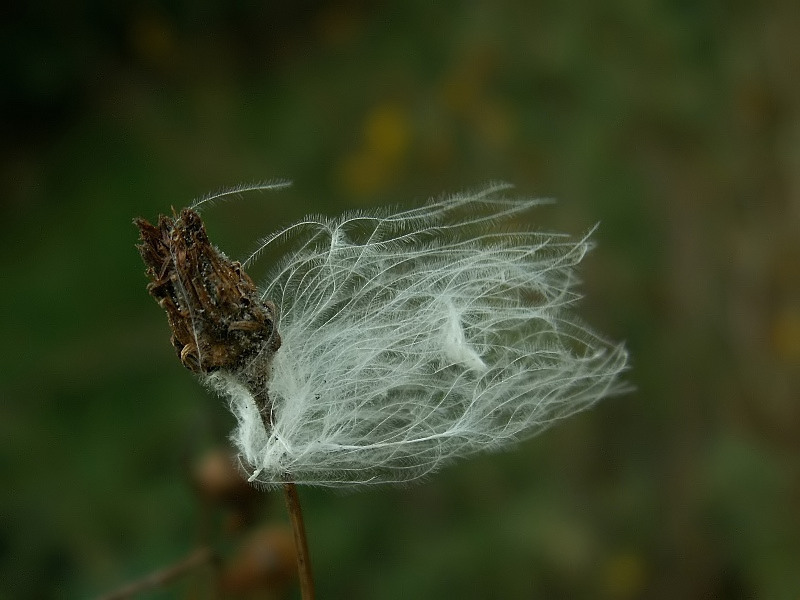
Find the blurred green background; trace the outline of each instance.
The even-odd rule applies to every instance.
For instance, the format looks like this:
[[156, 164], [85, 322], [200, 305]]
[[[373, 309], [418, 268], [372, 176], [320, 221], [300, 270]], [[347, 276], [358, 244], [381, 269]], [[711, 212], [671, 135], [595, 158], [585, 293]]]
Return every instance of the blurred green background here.
[[[716, 2], [617, 0], [605, 3], [500, 1], [375, 3], [306, 1], [252, 5], [242, 2], [39, 2], [4, 9], [0, 22], [2, 235], [0, 414], [0, 598], [79, 598], [99, 595], [187, 555], [202, 536], [203, 509], [189, 482], [188, 469], [207, 449], [223, 445], [234, 420], [174, 359], [164, 315], [147, 295], [132, 216], [153, 218], [221, 186], [279, 177], [295, 180], [289, 191], [252, 195], [204, 213], [212, 237], [230, 256], [243, 257], [259, 237], [312, 211], [327, 214], [373, 205], [422, 203], [426, 198], [500, 179], [514, 182], [520, 194], [556, 197], [560, 203], [533, 213], [532, 224], [580, 234], [599, 220], [598, 247], [585, 263], [582, 316], [610, 338], [628, 341], [636, 392], [606, 401], [509, 453], [464, 460], [414, 488], [375, 489], [344, 495], [323, 490], [301, 489], [320, 598], [800, 598], [800, 36], [796, 1]], [[198, 575], [144, 598], [208, 597]], [[264, 522], [285, 522], [280, 494], [264, 495]], [[236, 538], [225, 538], [219, 551], [232, 553]]]

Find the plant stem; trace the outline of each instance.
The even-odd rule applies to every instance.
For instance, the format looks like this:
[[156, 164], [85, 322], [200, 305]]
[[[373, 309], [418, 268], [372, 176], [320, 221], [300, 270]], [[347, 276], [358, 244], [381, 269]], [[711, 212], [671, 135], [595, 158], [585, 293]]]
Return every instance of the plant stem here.
[[[301, 594], [302, 600], [314, 600], [315, 596], [314, 584], [309, 556], [306, 532], [298, 493], [290, 473], [284, 473], [283, 478], [283, 486], [285, 501], [292, 525]], [[257, 385], [249, 384], [248, 386], [255, 399], [266, 433], [272, 429], [270, 410], [271, 404], [269, 400], [268, 393]], [[259, 388], [264, 391], [258, 393]]]
[[287, 509], [291, 520], [294, 537], [298, 570], [302, 600], [314, 600], [315, 596], [314, 584], [309, 556], [307, 540], [302, 512], [296, 487], [294, 483], [288, 480], [289, 476], [287, 473], [283, 487]]
[[137, 594], [163, 586], [196, 568], [214, 562], [215, 556], [211, 549], [207, 547], [202, 547], [197, 549], [184, 559], [170, 566], [155, 572], [137, 581], [130, 583], [114, 592], [103, 596], [101, 600], [123, 600], [132, 597]]

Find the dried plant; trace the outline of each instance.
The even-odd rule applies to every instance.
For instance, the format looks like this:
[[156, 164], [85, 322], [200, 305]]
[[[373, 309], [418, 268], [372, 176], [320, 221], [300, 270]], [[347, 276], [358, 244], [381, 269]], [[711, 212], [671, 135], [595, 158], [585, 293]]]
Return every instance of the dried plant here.
[[[590, 248], [589, 234], [580, 238], [513, 227], [519, 215], [544, 201], [511, 199], [501, 195], [510, 186], [497, 183], [478, 192], [452, 196], [413, 210], [350, 213], [336, 219], [310, 217], [266, 238], [244, 265], [248, 269], [267, 245], [294, 243], [259, 293], [242, 269], [209, 244], [198, 215], [187, 208], [175, 222], [163, 217], [159, 228], [142, 227], [144, 257], [157, 276], [150, 288], [170, 315], [175, 345], [183, 363], [228, 398], [239, 425], [232, 437], [251, 480], [269, 487], [290, 480], [332, 487], [410, 481], [431, 473], [456, 458], [479, 451], [502, 449], [621, 389], [618, 377], [627, 365], [624, 347], [607, 342], [581, 323], [571, 311], [577, 298], [575, 268]], [[175, 243], [153, 244], [172, 235]]]
[[[503, 449], [624, 388], [618, 379], [628, 360], [623, 346], [606, 341], [584, 325], [570, 312], [577, 296], [575, 268], [590, 248], [589, 234], [580, 238], [510, 227], [522, 213], [544, 201], [505, 198], [506, 183], [439, 200], [413, 210], [350, 213], [336, 219], [312, 216], [266, 238], [244, 264], [232, 261], [210, 243], [197, 209], [206, 203], [245, 191], [283, 187], [280, 183], [239, 188], [205, 198], [171, 218], [161, 216], [156, 226], [137, 218], [141, 236], [139, 248], [151, 281], [147, 289], [168, 315], [173, 345], [182, 363], [227, 398], [239, 424], [232, 437], [249, 480], [267, 487], [282, 485], [293, 526], [302, 596], [310, 600], [315, 594], [296, 482], [337, 487], [415, 481], [456, 458], [480, 451]], [[260, 291], [245, 272], [268, 245], [294, 243]]]

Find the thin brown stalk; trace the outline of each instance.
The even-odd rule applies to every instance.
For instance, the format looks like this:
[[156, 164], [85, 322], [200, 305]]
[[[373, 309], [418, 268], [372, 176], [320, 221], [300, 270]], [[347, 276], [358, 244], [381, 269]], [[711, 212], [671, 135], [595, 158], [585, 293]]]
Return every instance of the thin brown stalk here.
[[207, 547], [202, 547], [197, 549], [185, 558], [172, 565], [154, 572], [146, 576], [102, 597], [101, 600], [125, 600], [145, 591], [164, 586], [187, 573], [206, 564], [212, 563], [215, 559], [213, 551]]
[[285, 481], [283, 486], [286, 504], [293, 530], [301, 594], [303, 600], [314, 600], [315, 596], [314, 584], [303, 517], [299, 498], [295, 484], [290, 481]]

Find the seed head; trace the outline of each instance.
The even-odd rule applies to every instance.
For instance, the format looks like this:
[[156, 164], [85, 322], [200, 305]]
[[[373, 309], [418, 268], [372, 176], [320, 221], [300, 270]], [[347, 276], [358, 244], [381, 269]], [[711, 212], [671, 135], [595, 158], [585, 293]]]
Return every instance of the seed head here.
[[349, 213], [335, 219], [309, 217], [266, 238], [244, 265], [249, 268], [266, 246], [293, 243], [273, 272], [266, 287], [257, 292], [242, 268], [209, 245], [197, 213], [184, 210], [176, 221], [162, 217], [157, 228], [138, 219], [142, 237], [141, 251], [152, 281], [148, 289], [167, 311], [175, 345], [184, 364], [226, 397], [239, 424], [231, 436], [250, 479], [270, 487], [285, 480], [329, 486], [411, 481], [433, 472], [454, 459], [480, 451], [501, 449], [539, 433], [553, 423], [623, 389], [618, 376], [626, 368], [627, 354], [623, 346], [608, 342], [580, 322], [571, 311], [577, 298], [575, 268], [590, 248], [589, 235], [574, 240], [564, 234], [532, 232], [515, 225], [518, 216], [544, 201], [509, 199], [500, 194], [510, 186], [500, 183], [474, 193], [451, 196], [412, 210]]

